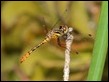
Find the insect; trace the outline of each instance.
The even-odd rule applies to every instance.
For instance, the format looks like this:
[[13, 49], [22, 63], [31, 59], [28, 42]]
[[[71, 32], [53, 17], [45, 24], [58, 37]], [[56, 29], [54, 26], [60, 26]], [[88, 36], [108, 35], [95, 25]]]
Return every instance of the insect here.
[[62, 36], [66, 35], [66, 34], [68, 31], [68, 26], [66, 25], [62, 25], [57, 28], [54, 28], [48, 32], [45, 38], [41, 43], [34, 47], [29, 51], [22, 57], [21, 57], [20, 61], [21, 63], [27, 59], [31, 53], [41, 46], [43, 44], [49, 41], [53, 38], [58, 38]]
[[[58, 44], [59, 45], [61, 46], [59, 37], [61, 37], [65, 35], [66, 35], [66, 34], [68, 31], [68, 26], [66, 25], [61, 25], [56, 28], [54, 28], [57, 23], [61, 21], [60, 20], [59, 18], [54, 25], [53, 25], [51, 30], [47, 33], [45, 38], [42, 42], [31, 49], [23, 56], [21, 57], [20, 61], [21, 63], [27, 59], [28, 58], [30, 54], [42, 45], [46, 43], [52, 39], [53, 38], [57, 38]], [[63, 14], [64, 16], [67, 12], [67, 9], [66, 8]], [[45, 19], [44, 22], [45, 24]], [[44, 27], [45, 27], [45, 26], [44, 25]], [[47, 30], [46, 29], [46, 31], [47, 31]]]
[[[46, 43], [52, 39], [53, 38], [57, 38], [58, 45], [61, 46], [62, 46], [60, 43], [60, 37], [65, 37], [68, 31], [69, 27], [66, 25], [61, 25], [56, 28], [53, 28], [47, 33], [45, 38], [42, 42], [31, 49], [24, 55], [21, 57], [20, 61], [21, 63], [25, 61], [33, 51], [34, 51], [42, 45]], [[57, 21], [56, 22], [53, 26], [53, 27], [58, 23], [60, 19]], [[76, 50], [76, 54], [80, 54], [77, 52]], [[66, 9], [65, 12], [63, 13], [66, 13]], [[92, 34], [88, 35], [91, 36], [91, 35]], [[45, 22], [45, 21], [44, 20], [44, 22]], [[44, 25], [44, 27], [45, 27], [45, 26]]]

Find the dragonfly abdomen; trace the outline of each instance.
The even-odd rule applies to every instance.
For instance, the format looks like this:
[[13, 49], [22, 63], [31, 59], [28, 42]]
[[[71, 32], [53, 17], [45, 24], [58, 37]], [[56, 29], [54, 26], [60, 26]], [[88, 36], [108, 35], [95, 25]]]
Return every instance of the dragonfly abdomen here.
[[51, 38], [47, 38], [44, 40], [38, 45], [34, 47], [23, 56], [21, 57], [20, 61], [21, 63], [27, 59], [31, 53], [41, 46], [43, 44], [49, 41], [50, 39]]

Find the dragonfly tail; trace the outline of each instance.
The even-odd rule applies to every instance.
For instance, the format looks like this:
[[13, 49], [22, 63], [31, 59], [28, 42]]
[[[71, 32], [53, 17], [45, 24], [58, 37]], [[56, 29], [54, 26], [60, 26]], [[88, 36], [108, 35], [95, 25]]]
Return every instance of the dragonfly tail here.
[[23, 56], [21, 57], [20, 62], [21, 63], [25, 61], [33, 51], [34, 51], [38, 48], [45, 43], [49, 41], [48, 37], [47, 39], [43, 40], [40, 44], [34, 47]]

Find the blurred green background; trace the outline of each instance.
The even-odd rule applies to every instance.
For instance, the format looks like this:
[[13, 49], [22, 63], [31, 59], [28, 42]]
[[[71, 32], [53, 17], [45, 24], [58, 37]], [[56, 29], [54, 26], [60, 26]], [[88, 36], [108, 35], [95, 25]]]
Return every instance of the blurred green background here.
[[[62, 24], [66, 24], [74, 29], [73, 33], [74, 37], [71, 54], [70, 73], [70, 80], [73, 81], [82, 81], [86, 80], [88, 71], [90, 64], [92, 51], [93, 49], [94, 39], [98, 22], [100, 13], [101, 6], [101, 2], [99, 1], [94, 2], [90, 1], [89, 2], [81, 1], [51, 1], [2, 1], [1, 4], [1, 56], [1, 80], [4, 81], [17, 81], [26, 80], [45, 81], [51, 80], [55, 81], [59, 80], [62, 81], [63, 79], [64, 58], [64, 48], [59, 46], [56, 39], [54, 39], [47, 43], [42, 46], [32, 53], [26, 61], [21, 64], [20, 63], [19, 61], [22, 55], [23, 55], [34, 46], [40, 43], [44, 38], [46, 34], [45, 29], [45, 27], [50, 30], [57, 20], [59, 20], [57, 24], [58, 26]], [[104, 69], [102, 80], [108, 80], [108, 58], [107, 58]], [[66, 10], [67, 8], [67, 13], [62, 13]], [[63, 40], [62, 40], [61, 44], [65, 44]], [[90, 37], [87, 35], [89, 34], [93, 35]], [[76, 51], [79, 53], [77, 56]]]

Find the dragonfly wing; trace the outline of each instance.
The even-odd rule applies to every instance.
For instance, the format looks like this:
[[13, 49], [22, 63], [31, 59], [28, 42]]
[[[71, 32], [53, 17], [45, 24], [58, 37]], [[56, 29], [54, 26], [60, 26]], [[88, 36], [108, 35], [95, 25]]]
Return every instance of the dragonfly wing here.
[[48, 33], [47, 25], [45, 20], [43, 16], [43, 20], [44, 24], [43, 25], [44, 29], [44, 33], [48, 34], [46, 33]]

